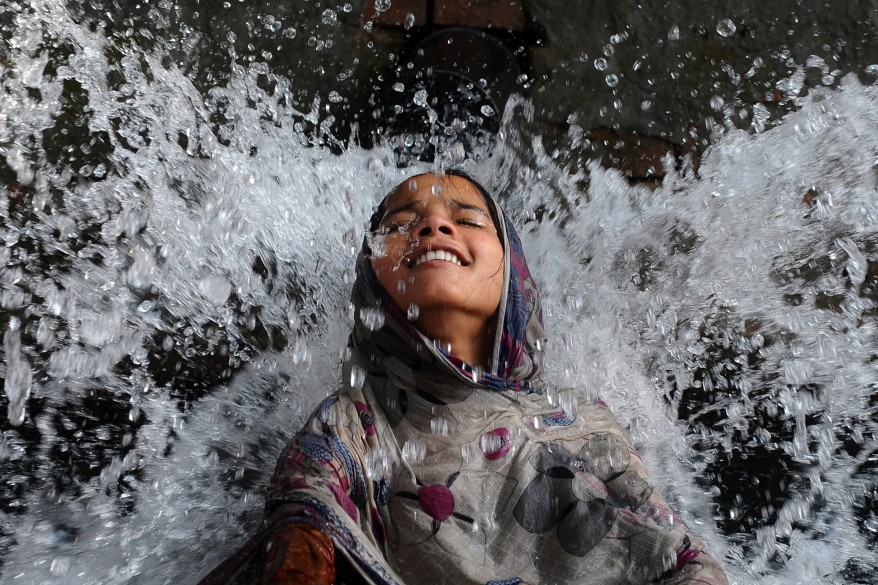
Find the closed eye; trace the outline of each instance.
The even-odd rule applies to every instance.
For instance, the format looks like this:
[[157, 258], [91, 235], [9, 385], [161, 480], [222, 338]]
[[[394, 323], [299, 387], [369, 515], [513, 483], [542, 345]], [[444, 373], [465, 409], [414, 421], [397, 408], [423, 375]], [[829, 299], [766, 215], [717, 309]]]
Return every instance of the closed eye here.
[[455, 221], [460, 225], [469, 227], [482, 228], [487, 225], [485, 214], [483, 211], [476, 209], [466, 209], [461, 211], [461, 213], [456, 214]]
[[385, 233], [388, 233], [396, 231], [404, 231], [409, 229], [413, 225], [419, 221], [419, 216], [408, 213], [399, 213], [385, 219], [382, 226]]

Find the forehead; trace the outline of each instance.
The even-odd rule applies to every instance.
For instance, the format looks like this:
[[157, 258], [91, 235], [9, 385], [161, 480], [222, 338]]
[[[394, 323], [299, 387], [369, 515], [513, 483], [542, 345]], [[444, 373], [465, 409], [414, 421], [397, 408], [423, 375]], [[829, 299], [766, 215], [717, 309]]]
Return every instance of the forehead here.
[[385, 207], [387, 211], [412, 203], [427, 205], [433, 201], [440, 201], [446, 204], [455, 203], [461, 203], [471, 206], [475, 206], [487, 212], [488, 208], [484, 198], [478, 188], [464, 177], [453, 175], [447, 175], [441, 179], [432, 174], [425, 174], [413, 177], [400, 184], [387, 199]]

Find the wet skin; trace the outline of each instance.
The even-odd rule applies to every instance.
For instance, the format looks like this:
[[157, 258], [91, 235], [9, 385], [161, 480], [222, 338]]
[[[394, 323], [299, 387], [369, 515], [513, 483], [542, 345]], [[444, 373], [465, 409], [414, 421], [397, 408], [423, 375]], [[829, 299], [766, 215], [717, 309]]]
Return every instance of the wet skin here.
[[[380, 283], [404, 311], [415, 305], [417, 309], [416, 327], [427, 336], [451, 348], [451, 353], [474, 365], [489, 369], [495, 323], [503, 286], [503, 249], [486, 204], [477, 187], [464, 178], [450, 175], [441, 178], [426, 173], [405, 181], [390, 195], [373, 247], [372, 266]], [[426, 256], [429, 251], [441, 253], [437, 259]]]

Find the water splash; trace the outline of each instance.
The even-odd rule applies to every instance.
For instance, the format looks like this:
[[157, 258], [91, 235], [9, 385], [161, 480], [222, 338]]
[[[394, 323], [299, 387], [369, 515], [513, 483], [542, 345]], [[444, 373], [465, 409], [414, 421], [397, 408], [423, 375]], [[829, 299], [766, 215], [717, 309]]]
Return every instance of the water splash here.
[[6, 358], [6, 366], [4, 380], [4, 388], [8, 402], [7, 417], [11, 425], [20, 426], [24, 420], [26, 404], [31, 392], [32, 378], [32, 372], [29, 362], [21, 355], [21, 341], [17, 323], [14, 320], [4, 337], [3, 345]]
[[[265, 89], [263, 63], [232, 67], [226, 83], [203, 92], [158, 48], [113, 40], [76, 22], [60, 2], [46, 2], [16, 13], [8, 60], [0, 69], [4, 195], [0, 199], [0, 315], [4, 334], [0, 434], [0, 575], [24, 583], [167, 583], [192, 580], [241, 543], [259, 521], [263, 486], [281, 448], [314, 406], [340, 383], [346, 336], [355, 316], [347, 298], [363, 224], [380, 195], [404, 178], [388, 149], [349, 149], [337, 156], [312, 147], [301, 132], [302, 113], [289, 106], [290, 81], [276, 76], [272, 92]], [[507, 109], [495, 153], [470, 171], [498, 194], [521, 230], [531, 266], [542, 286], [549, 333], [547, 377], [556, 388], [572, 388], [607, 401], [627, 425], [669, 500], [695, 524], [740, 583], [845, 582], [867, 573], [876, 543], [876, 350], [878, 91], [846, 78], [838, 90], [816, 92], [779, 126], [760, 133], [729, 132], [706, 154], [699, 172], [671, 170], [660, 189], [633, 188], [618, 173], [591, 166], [587, 177], [562, 171], [518, 122], [532, 118], [531, 105], [516, 101]], [[384, 458], [378, 453], [369, 471], [384, 474]], [[466, 457], [480, 456], [484, 445], [472, 444]], [[359, 315], [377, 329], [381, 317]], [[553, 398], [566, 411], [569, 395]]]

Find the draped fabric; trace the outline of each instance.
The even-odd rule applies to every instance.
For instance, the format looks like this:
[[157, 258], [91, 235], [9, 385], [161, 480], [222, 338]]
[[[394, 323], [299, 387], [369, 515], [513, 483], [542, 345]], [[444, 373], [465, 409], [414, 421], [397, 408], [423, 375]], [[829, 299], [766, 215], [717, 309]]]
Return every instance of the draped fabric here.
[[517, 234], [499, 206], [485, 194], [504, 250], [506, 289], [502, 295], [490, 371], [482, 371], [450, 355], [418, 331], [379, 285], [370, 265], [368, 237], [359, 258], [353, 294], [356, 316], [340, 391], [323, 402], [282, 453], [267, 492], [265, 521], [262, 530], [201, 583], [259, 583], [268, 534], [289, 523], [306, 523], [326, 532], [367, 582], [386, 584], [446, 583], [499, 585], [572, 583], [619, 584], [651, 582], [717, 584], [727, 583], [720, 565], [657, 492], [629, 438], [604, 403], [584, 400], [575, 390], [549, 391], [539, 377], [544, 334], [537, 288], [528, 269]]

